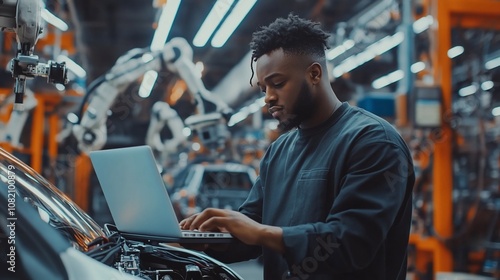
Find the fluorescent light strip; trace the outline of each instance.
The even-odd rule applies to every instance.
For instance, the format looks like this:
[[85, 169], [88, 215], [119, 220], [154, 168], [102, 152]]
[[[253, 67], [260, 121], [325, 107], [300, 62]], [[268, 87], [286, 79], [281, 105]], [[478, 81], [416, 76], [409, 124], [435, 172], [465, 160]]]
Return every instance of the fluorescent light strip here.
[[150, 70], [151, 71], [147, 71], [144, 75], [143, 80], [139, 89], [138, 94], [140, 97], [145, 98], [149, 97], [156, 81], [158, 74], [156, 71]]
[[[404, 39], [404, 33], [400, 31], [393, 35], [385, 37], [377, 42], [370, 45], [362, 52], [356, 55], [350, 57], [341, 62], [338, 66], [333, 69], [333, 75], [337, 78], [369, 61], [377, 56], [382, 54], [399, 45]], [[423, 17], [413, 23], [413, 29], [416, 34], [421, 33], [429, 28], [434, 22], [434, 18], [429, 15], [424, 17]], [[327, 53], [327, 59], [333, 59], [343, 53], [340, 46]], [[497, 66], [500, 66], [500, 57]], [[420, 64], [414, 67], [421, 67]], [[489, 65], [493, 65], [491, 62]], [[424, 69], [416, 71], [418, 72]]]
[[[181, 2], [181, 0], [168, 0], [164, 6], [159, 20], [157, 29], [155, 31], [150, 47], [151, 51], [158, 51], [162, 50], [165, 45], [167, 39], [169, 34]], [[159, 74], [155, 71], [151, 70], [145, 73], [144, 77], [139, 89], [139, 96], [146, 98], [150, 96], [153, 87]], [[150, 58], [143, 56], [143, 61], [144, 61]]]
[[65, 55], [59, 55], [56, 60], [58, 61], [56, 62], [64, 62], [66, 63], [66, 67], [76, 75], [81, 78], [86, 78], [87, 74], [85, 70], [79, 65], [74, 61]]
[[228, 123], [228, 126], [231, 127], [244, 120], [251, 114], [258, 112], [261, 108], [265, 106], [265, 97], [261, 97], [253, 102], [253, 103], [240, 109], [238, 112], [231, 116], [231, 117]]
[[41, 16], [45, 21], [54, 26], [62, 31], [67, 31], [69, 27], [68, 26], [65, 22], [53, 14], [45, 8], [41, 12]]
[[459, 93], [459, 95], [463, 97], [471, 95], [477, 92], [478, 88], [475, 84], [468, 86], [460, 89], [458, 93]]
[[413, 23], [413, 29], [416, 34], [417, 34], [421, 33], [429, 28], [434, 22], [434, 20], [432, 16], [430, 15], [423, 17]]
[[486, 81], [481, 84], [481, 89], [485, 91], [487, 91], [493, 88], [494, 86], [494, 82], [490, 81]]
[[411, 65], [410, 69], [412, 73], [417, 73], [425, 69], [425, 63], [421, 61], [419, 62], [417, 62]]
[[366, 50], [371, 51], [377, 55], [380, 55], [399, 45], [404, 39], [404, 33], [400, 31], [391, 36], [388, 36], [371, 45]]
[[496, 108], [492, 109], [492, 114], [495, 116], [500, 116], [500, 107], [494, 107]]
[[257, 0], [239, 0], [229, 15], [214, 36], [211, 42], [211, 45], [216, 48], [222, 47], [249, 12], [255, 4]]
[[461, 46], [456, 46], [448, 50], [447, 54], [449, 58], [454, 58], [460, 55], [464, 52], [464, 48]]
[[150, 47], [152, 51], [161, 50], [164, 46], [167, 39], [172, 26], [179, 7], [181, 0], [168, 0], [164, 6], [160, 18], [158, 22], [158, 26], [156, 30]]
[[214, 5], [208, 15], [205, 19], [193, 40], [193, 45], [199, 47], [205, 46], [209, 39], [211, 37], [215, 30], [219, 25], [222, 20], [227, 13], [234, 2], [234, 0], [218, 0]]
[[352, 40], [350, 39], [343, 42], [342, 45], [340, 45], [327, 52], [326, 57], [328, 60], [332, 60], [344, 53], [348, 50], [352, 48], [355, 44], [356, 43]]
[[231, 127], [244, 120], [249, 116], [248, 112], [244, 111], [240, 111], [231, 116], [231, 117], [228, 123], [228, 126]]
[[404, 39], [404, 32], [398, 32], [391, 36], [387, 36], [369, 46], [362, 52], [352, 56], [346, 59], [342, 62], [334, 69], [333, 73], [335, 77], [339, 77], [343, 74], [349, 72], [374, 58], [378, 55], [380, 55], [399, 45]]
[[387, 75], [377, 79], [372, 83], [372, 87], [376, 89], [380, 89], [384, 87], [400, 80], [404, 77], [404, 71], [402, 70], [397, 70]]
[[485, 63], [485, 68], [488, 70], [490, 70], [499, 66], [500, 66], [500, 57], [493, 59]]

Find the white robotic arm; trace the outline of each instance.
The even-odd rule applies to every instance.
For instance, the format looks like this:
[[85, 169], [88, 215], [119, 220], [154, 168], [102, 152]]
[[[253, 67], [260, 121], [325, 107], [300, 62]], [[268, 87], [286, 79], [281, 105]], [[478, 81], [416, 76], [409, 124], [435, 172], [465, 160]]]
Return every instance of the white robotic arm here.
[[167, 64], [167, 68], [171, 71], [178, 74], [179, 77], [184, 80], [188, 88], [188, 91], [195, 97], [197, 104], [197, 114], [203, 114], [208, 113], [205, 107], [205, 103], [211, 103], [215, 108], [213, 111], [224, 113], [229, 113], [231, 110], [226, 103], [221, 100], [210, 93], [205, 87], [197, 72], [197, 71], [193, 62], [193, 54], [192, 49], [188, 42], [182, 38], [178, 37], [173, 39], [167, 43], [171, 45], [174, 52], [173, 54], [169, 54], [171, 59], [169, 61], [172, 63]]
[[[154, 104], [152, 109], [151, 118], [146, 137], [146, 144], [150, 146], [155, 150], [160, 151], [166, 154], [172, 154], [178, 151], [179, 145], [183, 143], [186, 139], [183, 133], [184, 123], [175, 110], [170, 107], [167, 103], [159, 101]], [[172, 134], [172, 138], [167, 141], [162, 141], [160, 134], [161, 130], [166, 126], [168, 126]]]
[[42, 32], [41, 23], [41, 7], [42, 3], [38, 0], [4, 0], [0, 2], [0, 28], [2, 31], [15, 32], [17, 41], [18, 43], [19, 51], [24, 54], [28, 54], [32, 53], [39, 36]]
[[39, 0], [4, 0], [0, 2], [0, 29], [3, 31], [15, 32], [18, 49], [18, 54], [10, 63], [10, 69], [15, 80], [14, 92], [15, 98], [14, 110], [21, 110], [25, 91], [26, 79], [38, 76], [47, 77], [48, 81], [52, 83], [59, 83], [63, 84], [67, 83], [66, 68], [64, 63], [59, 64], [51, 61], [47, 64], [39, 63], [38, 56], [33, 55], [34, 48], [39, 36], [42, 32], [41, 21], [41, 10], [43, 3]]
[[[150, 70], [160, 71], [165, 65], [168, 70], [177, 74], [180, 78], [184, 80], [188, 86], [188, 91], [197, 99], [197, 108], [198, 114], [206, 113], [205, 106], [206, 102], [214, 104], [215, 111], [224, 112], [228, 112], [229, 109], [227, 105], [210, 94], [203, 84], [196, 72], [194, 64], [192, 61], [193, 56], [191, 48], [185, 39], [181, 38], [175, 38], [165, 44], [164, 48], [160, 51], [144, 53], [143, 56], [132, 58], [128, 54], [126, 58], [119, 58], [117, 62], [105, 77], [103, 82], [96, 88], [92, 99], [79, 124], [73, 125], [73, 132], [79, 144], [79, 149], [84, 152], [101, 149], [106, 142], [107, 134], [106, 128], [107, 112], [124, 88]], [[159, 118], [157, 123], [151, 125], [156, 126], [162, 123]], [[159, 130], [156, 128], [151, 128], [151, 132]], [[146, 140], [151, 142], [155, 142], [158, 140]], [[151, 137], [152, 133], [147, 135]]]
[[150, 53], [148, 52], [139, 57], [127, 60], [119, 59], [117, 62], [104, 77], [104, 81], [95, 88], [92, 99], [79, 123], [73, 126], [73, 133], [78, 142], [79, 149], [84, 152], [101, 149], [105, 145], [107, 136], [106, 122], [107, 118], [107, 112], [124, 89], [128, 85], [143, 75], [147, 70], [155, 70], [159, 71], [162, 67], [163, 56], [161, 52], [156, 52]]
[[[21, 135], [27, 120], [32, 109], [35, 108], [38, 102], [34, 94], [30, 89], [26, 89], [26, 95], [24, 99], [24, 110], [13, 110], [8, 121], [5, 131], [3, 131], [0, 137], [0, 141], [4, 141], [9, 143], [14, 147], [21, 147]], [[13, 99], [14, 98], [9, 97], [9, 99]], [[10, 100], [9, 103], [13, 101], [14, 100]]]

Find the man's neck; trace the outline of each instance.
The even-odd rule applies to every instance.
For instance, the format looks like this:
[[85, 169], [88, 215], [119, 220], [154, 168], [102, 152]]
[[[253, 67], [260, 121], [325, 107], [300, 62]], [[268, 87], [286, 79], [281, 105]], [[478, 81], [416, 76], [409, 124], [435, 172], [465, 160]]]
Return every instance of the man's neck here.
[[325, 100], [318, 100], [317, 105], [317, 113], [312, 116], [308, 120], [301, 123], [300, 128], [305, 129], [314, 127], [319, 125], [325, 121], [332, 116], [335, 111], [342, 105], [342, 102], [337, 98], [333, 92], [327, 96], [329, 97]]

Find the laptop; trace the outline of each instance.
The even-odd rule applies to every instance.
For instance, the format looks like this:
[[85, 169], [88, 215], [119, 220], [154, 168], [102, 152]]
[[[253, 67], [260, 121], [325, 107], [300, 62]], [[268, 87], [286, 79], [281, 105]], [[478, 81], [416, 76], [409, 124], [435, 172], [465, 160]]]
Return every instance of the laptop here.
[[150, 146], [135, 146], [131, 147], [94, 151], [90, 152], [90, 158], [117, 229], [123, 237], [135, 240], [142, 240], [177, 243], [227, 243], [233, 240], [231, 234], [219, 232], [205, 232], [181, 230], [170, 199], [161, 176]]

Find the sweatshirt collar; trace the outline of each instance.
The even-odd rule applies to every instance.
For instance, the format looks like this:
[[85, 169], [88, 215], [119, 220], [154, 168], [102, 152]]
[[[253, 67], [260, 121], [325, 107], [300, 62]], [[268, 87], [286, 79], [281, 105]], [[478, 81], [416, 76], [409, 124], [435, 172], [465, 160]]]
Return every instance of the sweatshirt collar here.
[[347, 109], [350, 105], [346, 102], [343, 102], [341, 106], [336, 110], [334, 112], [329, 118], [322, 123], [314, 127], [303, 129], [299, 128], [298, 130], [299, 136], [304, 137], [310, 136], [322, 131], [334, 125]]

